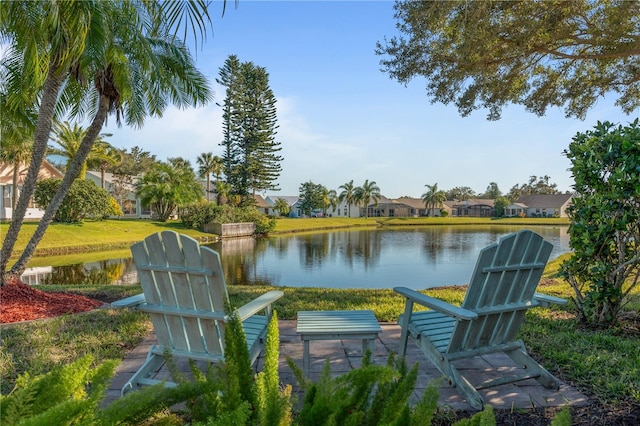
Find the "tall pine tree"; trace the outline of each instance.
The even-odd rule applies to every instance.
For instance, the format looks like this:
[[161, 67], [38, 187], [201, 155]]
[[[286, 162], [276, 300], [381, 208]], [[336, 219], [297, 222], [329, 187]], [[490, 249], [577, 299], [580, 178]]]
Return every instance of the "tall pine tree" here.
[[217, 82], [226, 88], [226, 95], [223, 107], [223, 140], [220, 145], [224, 148], [223, 157], [224, 171], [233, 193], [241, 196], [245, 199], [252, 199], [251, 195], [264, 190], [278, 190], [276, 182], [280, 174], [282, 157], [278, 153], [281, 149], [281, 145], [275, 138], [277, 132], [276, 99], [269, 86], [268, 75], [265, 68], [257, 66], [251, 62], [240, 62], [235, 55], [231, 55], [220, 70]]

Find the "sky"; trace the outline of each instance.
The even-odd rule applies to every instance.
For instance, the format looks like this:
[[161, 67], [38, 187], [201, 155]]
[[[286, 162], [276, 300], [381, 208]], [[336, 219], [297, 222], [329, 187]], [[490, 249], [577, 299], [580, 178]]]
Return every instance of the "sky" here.
[[298, 196], [300, 184], [310, 181], [340, 192], [340, 186], [352, 180], [359, 187], [367, 180], [376, 182], [383, 196], [394, 199], [402, 196], [419, 197], [434, 183], [442, 190], [466, 186], [481, 194], [494, 181], [504, 194], [513, 186], [528, 182], [530, 176], [549, 176], [562, 192], [573, 188], [569, 160], [562, 154], [577, 133], [591, 130], [599, 120], [625, 124], [633, 120], [614, 105], [614, 98], [601, 98], [584, 120], [567, 119], [560, 109], [549, 110], [543, 118], [528, 112], [518, 105], [505, 108], [500, 121], [487, 121], [487, 110], [477, 110], [467, 117], [461, 117], [454, 105], [432, 104], [426, 93], [424, 78], [415, 78], [405, 87], [381, 71], [380, 56], [375, 54], [376, 43], [397, 34], [392, 1], [238, 1], [229, 0], [223, 17], [221, 1], [212, 3], [213, 30], [202, 47], [190, 43], [198, 68], [209, 78], [216, 100], [205, 107], [180, 110], [170, 106], [161, 118], [147, 119], [142, 129], [118, 128], [112, 118], [102, 132], [114, 134], [107, 140], [115, 147], [128, 149], [137, 145], [162, 160], [172, 157], [184, 157], [197, 169], [196, 158], [205, 151], [222, 156], [222, 114], [219, 106], [224, 100], [224, 89], [214, 81], [228, 56], [235, 53], [242, 62], [249, 61], [268, 70], [270, 87], [276, 98], [278, 125], [276, 140], [281, 143], [282, 171], [277, 183], [281, 191], [268, 191], [260, 195]]

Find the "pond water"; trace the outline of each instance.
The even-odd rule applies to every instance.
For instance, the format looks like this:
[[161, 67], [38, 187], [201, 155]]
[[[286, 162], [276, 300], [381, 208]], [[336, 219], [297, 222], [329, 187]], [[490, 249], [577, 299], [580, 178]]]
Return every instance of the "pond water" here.
[[[417, 289], [446, 285], [467, 284], [480, 250], [497, 241], [500, 237], [524, 227], [501, 226], [441, 226], [364, 230], [335, 231], [318, 233], [296, 234], [256, 239], [252, 238], [231, 239], [208, 245], [220, 253], [227, 284], [264, 285], [299, 287], [351, 288], [391, 288], [399, 285]], [[26, 282], [33, 284], [128, 284], [137, 282], [137, 275], [131, 258], [103, 260], [84, 264], [34, 268], [27, 271], [23, 277]], [[553, 226], [538, 226], [533, 229], [554, 245], [551, 259], [570, 251], [567, 227]]]

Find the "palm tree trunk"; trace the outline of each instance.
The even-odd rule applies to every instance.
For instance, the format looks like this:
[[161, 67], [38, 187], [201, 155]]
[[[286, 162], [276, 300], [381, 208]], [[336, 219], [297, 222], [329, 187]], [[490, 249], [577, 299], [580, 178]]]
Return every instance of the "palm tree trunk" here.
[[87, 157], [106, 119], [109, 107], [109, 99], [106, 95], [101, 95], [100, 102], [98, 110], [81, 143], [77, 153], [69, 166], [61, 184], [57, 192], [48, 206], [36, 230], [16, 263], [11, 269], [10, 274], [21, 275], [24, 271], [28, 263], [32, 257], [38, 244], [41, 240], [54, 217], [57, 211], [68, 192], [72, 183], [80, 174], [85, 166]]
[[18, 186], [19, 168], [23, 161], [17, 160], [14, 163], [12, 178], [12, 194], [11, 199], [12, 219], [15, 215], [18, 195]]
[[42, 95], [34, 137], [34, 141], [30, 164], [19, 198], [13, 213], [11, 222], [0, 251], [0, 270], [1, 284], [5, 284], [5, 273], [9, 259], [12, 253], [28, 207], [29, 202], [34, 192], [38, 174], [45, 155], [53, 118], [56, 103], [61, 86], [66, 77], [66, 73], [56, 72], [58, 68], [53, 58], [49, 66], [49, 70], [43, 86]]

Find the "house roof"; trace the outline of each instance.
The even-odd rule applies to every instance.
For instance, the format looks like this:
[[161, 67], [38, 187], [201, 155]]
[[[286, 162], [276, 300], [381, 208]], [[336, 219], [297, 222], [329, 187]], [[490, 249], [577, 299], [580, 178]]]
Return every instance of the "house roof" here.
[[[124, 188], [130, 191], [135, 191], [135, 183], [139, 181], [139, 177], [137, 176], [130, 175], [130, 180], [121, 182]], [[88, 178], [92, 179], [99, 187], [101, 183], [101, 172], [97, 171], [87, 170], [86, 174]], [[116, 185], [118, 180], [115, 174], [109, 172], [105, 172], [104, 176], [105, 180], [105, 184]]]
[[267, 208], [271, 207], [262, 196], [258, 194], [254, 194], [253, 197], [256, 202], [257, 207], [263, 208]]
[[271, 196], [267, 196], [265, 200], [267, 204], [272, 207], [275, 203], [277, 199], [281, 198], [285, 200], [289, 206], [293, 206], [298, 200], [300, 196], [291, 196], [273, 195], [269, 195]]
[[[55, 178], [62, 179], [65, 175], [45, 159], [42, 161], [38, 175], [38, 180], [50, 178]], [[13, 181], [13, 176], [14, 166], [12, 163], [0, 162], [0, 184], [10, 185]], [[18, 168], [18, 185], [22, 185], [28, 171], [29, 164], [23, 162]]]
[[527, 195], [519, 197], [516, 201], [516, 203], [525, 205], [529, 208], [559, 208], [565, 205], [571, 198], [573, 194], [553, 194], [531, 195]]
[[422, 209], [426, 208], [425, 205], [424, 201], [422, 201], [422, 199], [404, 196], [397, 199], [391, 200], [395, 203], [404, 204], [413, 208], [418, 209]]

